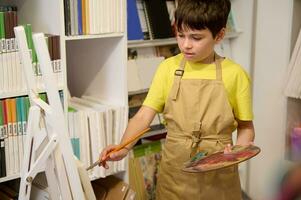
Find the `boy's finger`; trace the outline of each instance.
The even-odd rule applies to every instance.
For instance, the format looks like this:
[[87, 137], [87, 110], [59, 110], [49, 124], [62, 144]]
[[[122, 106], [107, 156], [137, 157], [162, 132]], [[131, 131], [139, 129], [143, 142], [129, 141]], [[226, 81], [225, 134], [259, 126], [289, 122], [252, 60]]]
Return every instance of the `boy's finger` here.
[[105, 169], [109, 169], [109, 167], [107, 163], [105, 163], [105, 167], [104, 165]]

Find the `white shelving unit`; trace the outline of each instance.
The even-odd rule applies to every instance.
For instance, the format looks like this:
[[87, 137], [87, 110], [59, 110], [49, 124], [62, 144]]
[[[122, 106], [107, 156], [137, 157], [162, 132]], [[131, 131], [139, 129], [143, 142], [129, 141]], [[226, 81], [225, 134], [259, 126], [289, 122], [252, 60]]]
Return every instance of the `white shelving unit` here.
[[[21, 92], [13, 92], [3, 93], [0, 95], [0, 99], [3, 99], [15, 97], [28, 95], [27, 91], [23, 91]], [[39, 92], [37, 93], [42, 93], [46, 91], [42, 89], [37, 91]], [[63, 85], [62, 87], [59, 87], [59, 90], [64, 90], [64, 89]]]
[[[128, 41], [128, 48], [136, 48], [151, 47], [160, 46], [173, 45], [177, 44], [176, 38], [167, 38], [165, 39], [144, 40], [132, 40]], [[230, 33], [225, 36], [225, 39], [231, 39], [239, 37], [239, 36], [242, 32], [243, 31], [238, 31], [240, 32]]]
[[[64, 1], [34, 0], [3, 0], [0, 4], [9, 5], [16, 5], [18, 9], [17, 13], [18, 17], [18, 24], [32, 24], [33, 32], [40, 32], [60, 35], [60, 45], [61, 61], [64, 79], [62, 88], [64, 95], [64, 107], [67, 112], [68, 104], [67, 98], [69, 91], [72, 96], [92, 95], [101, 97], [105, 101], [123, 106], [128, 106], [126, 60], [127, 62], [127, 40], [126, 31], [115, 32], [103, 34], [93, 35], [65, 36], [64, 19]], [[0, 183], [10, 180], [18, 178], [20, 174], [16, 174], [0, 178]], [[26, 95], [26, 91], [22, 93], [11, 93], [0, 96], [2, 98]], [[126, 1], [124, 0], [122, 13], [125, 15], [126, 11]], [[126, 24], [126, 16], [123, 17], [124, 21], [120, 23]]]

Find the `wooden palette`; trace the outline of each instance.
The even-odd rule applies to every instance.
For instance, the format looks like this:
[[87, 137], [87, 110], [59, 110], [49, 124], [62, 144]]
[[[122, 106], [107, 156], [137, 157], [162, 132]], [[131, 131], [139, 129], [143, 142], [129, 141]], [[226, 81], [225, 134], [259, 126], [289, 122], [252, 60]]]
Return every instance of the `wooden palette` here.
[[247, 146], [240, 146], [236, 145], [231, 147], [232, 151], [230, 153], [226, 153], [226, 154], [222, 151], [217, 152], [210, 155], [206, 156], [193, 157], [190, 161], [184, 164], [184, 168], [181, 170], [188, 172], [196, 173], [205, 172], [213, 170], [215, 170], [227, 167], [243, 162], [257, 155], [261, 151], [259, 147], [253, 145]]

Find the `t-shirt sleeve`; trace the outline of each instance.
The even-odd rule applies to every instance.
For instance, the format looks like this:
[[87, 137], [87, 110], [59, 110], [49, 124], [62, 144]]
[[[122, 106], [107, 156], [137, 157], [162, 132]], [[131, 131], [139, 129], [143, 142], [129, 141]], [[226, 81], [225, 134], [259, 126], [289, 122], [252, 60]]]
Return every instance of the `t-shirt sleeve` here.
[[242, 70], [241, 73], [238, 74], [236, 82], [236, 91], [235, 100], [236, 104], [234, 106], [234, 114], [237, 119], [244, 121], [249, 121], [253, 120], [252, 95], [251, 92], [252, 90], [251, 85], [251, 81], [248, 75], [245, 71]]
[[165, 102], [165, 96], [167, 81], [167, 74], [166, 65], [164, 65], [164, 60], [158, 67], [158, 68], [153, 79], [148, 93], [146, 98], [143, 103], [144, 106], [147, 106], [152, 108], [158, 112], [162, 112], [164, 108]]

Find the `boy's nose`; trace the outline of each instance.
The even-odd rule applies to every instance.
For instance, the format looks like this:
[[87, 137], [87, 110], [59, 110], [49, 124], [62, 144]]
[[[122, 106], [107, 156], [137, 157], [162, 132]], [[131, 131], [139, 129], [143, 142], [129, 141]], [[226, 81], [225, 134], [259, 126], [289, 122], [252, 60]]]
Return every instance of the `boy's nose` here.
[[192, 44], [190, 40], [189, 39], [185, 39], [183, 45], [184, 48], [187, 49], [191, 48], [192, 46]]

